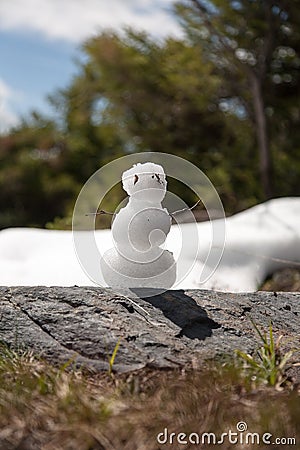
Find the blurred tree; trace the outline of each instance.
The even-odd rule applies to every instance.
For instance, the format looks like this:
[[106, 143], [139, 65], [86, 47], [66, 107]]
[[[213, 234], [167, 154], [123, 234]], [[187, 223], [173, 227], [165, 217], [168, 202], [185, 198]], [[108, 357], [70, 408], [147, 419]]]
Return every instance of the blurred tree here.
[[49, 101], [56, 110], [60, 118], [59, 122], [61, 132], [67, 144], [64, 153], [64, 161], [66, 166], [66, 170], [81, 184], [85, 182], [105, 161], [119, 156], [124, 153], [122, 148], [123, 142], [119, 137], [116, 128], [112, 122], [107, 122], [99, 109], [99, 102], [105, 102], [105, 99], [101, 97], [101, 93], [93, 80], [88, 76], [83, 76], [80, 74], [72, 81], [67, 89], [59, 91], [49, 97]]
[[[290, 129], [286, 122], [299, 123], [299, 102], [295, 102], [295, 95], [299, 94], [299, 58], [300, 2], [296, 0], [292, 2], [281, 0], [266, 1], [262, 0], [184, 0], [177, 3], [176, 8], [190, 42], [201, 46], [206, 61], [212, 63], [223, 82], [224, 91], [223, 95], [225, 104], [229, 108], [233, 98], [236, 102], [235, 109], [252, 121], [255, 127], [259, 152], [259, 163], [262, 187], [266, 199], [274, 194], [271, 151], [272, 139], [277, 140], [276, 126], [282, 137], [283, 127], [279, 125], [284, 115], [285, 130]], [[286, 100], [286, 93], [291, 101], [290, 106]], [[290, 140], [286, 135], [283, 140]], [[269, 123], [272, 122], [272, 130]], [[299, 141], [295, 144], [299, 147]]]
[[11, 226], [44, 226], [47, 221], [52, 220], [56, 215], [64, 216], [67, 210], [72, 207], [72, 201], [79, 188], [72, 176], [65, 170], [63, 156], [65, 144], [55, 124], [42, 118], [37, 114], [33, 114], [31, 120], [22, 124], [8, 135], [0, 137], [0, 158], [1, 162], [0, 177], [0, 228]]
[[[123, 146], [125, 153], [140, 151], [161, 151], [184, 156], [199, 165], [211, 178], [218, 188], [229, 210], [234, 211], [237, 207], [237, 199], [235, 185], [237, 181], [251, 175], [251, 160], [247, 156], [251, 148], [251, 140], [244, 137], [250, 135], [248, 127], [235, 115], [228, 116], [219, 107], [220, 92], [223, 88], [220, 76], [216, 74], [214, 64], [204, 60], [201, 47], [179, 40], [170, 38], [162, 42], [155, 41], [145, 34], [127, 30], [126, 35], [121, 37], [113, 33], [105, 33], [86, 42], [84, 49], [85, 57], [80, 72], [69, 88], [51, 100], [65, 112], [67, 132], [73, 159], [75, 149], [85, 136], [86, 141], [81, 144], [82, 154], [78, 157], [79, 166], [82, 166], [82, 156], [89, 154], [95, 136], [111, 136], [112, 145], [101, 151], [102, 162], [119, 155]], [[241, 162], [242, 170], [235, 170], [234, 153], [242, 144], [246, 158]], [[116, 145], [116, 135], [120, 140], [120, 146]], [[188, 199], [189, 193], [182, 193], [182, 186], [180, 192]], [[95, 148], [100, 146], [95, 138]], [[73, 135], [76, 141], [70, 143]]]

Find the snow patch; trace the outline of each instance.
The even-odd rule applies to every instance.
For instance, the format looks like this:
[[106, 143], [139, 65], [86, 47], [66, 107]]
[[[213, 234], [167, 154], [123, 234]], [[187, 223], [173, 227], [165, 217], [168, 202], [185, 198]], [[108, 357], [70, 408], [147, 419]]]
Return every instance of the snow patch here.
[[[173, 288], [180, 289], [204, 288], [232, 292], [240, 292], [255, 291], [266, 277], [276, 270], [288, 266], [287, 261], [300, 263], [300, 198], [281, 198], [272, 200], [235, 215], [226, 220], [226, 242], [224, 254], [220, 264], [211, 278], [204, 284], [199, 283], [199, 274], [203, 270], [205, 257], [208, 250], [207, 243], [211, 241], [211, 227], [209, 222], [197, 223], [197, 228], [201, 245], [199, 256], [188, 276]], [[13, 228], [0, 231], [0, 284], [13, 286], [26, 285], [89, 286], [93, 285], [82, 269], [76, 257], [73, 245], [72, 232], [21, 228]], [[165, 248], [172, 251], [176, 260], [180, 252], [180, 238], [177, 225], [173, 225], [167, 239]], [[102, 254], [113, 246], [111, 230], [100, 230], [95, 232], [96, 242]], [[194, 264], [189, 255], [193, 254], [193, 242], [189, 242], [182, 258], [176, 263], [188, 266]], [[181, 224], [188, 231], [194, 224]]]

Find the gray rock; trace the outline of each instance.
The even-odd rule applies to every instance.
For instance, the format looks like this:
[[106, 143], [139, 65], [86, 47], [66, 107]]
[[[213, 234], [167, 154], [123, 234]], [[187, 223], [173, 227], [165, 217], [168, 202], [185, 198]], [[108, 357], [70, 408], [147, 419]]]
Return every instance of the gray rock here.
[[232, 355], [236, 348], [250, 353], [258, 346], [257, 338], [250, 319], [266, 330], [272, 321], [274, 334], [284, 334], [291, 347], [299, 346], [300, 326], [300, 307], [299, 294], [261, 292], [246, 294], [234, 294], [200, 290], [170, 291], [151, 297], [143, 298], [144, 292], [135, 290], [124, 290], [121, 294], [109, 289], [86, 287], [1, 287], [0, 292], [0, 341], [15, 348], [29, 348], [42, 357], [56, 364], [62, 364], [71, 359], [77, 364], [96, 371], [108, 371], [109, 359], [118, 341], [121, 340], [114, 365], [115, 372], [125, 372], [145, 367], [164, 368], [192, 365], [197, 367], [202, 365], [203, 360], [228, 354]]

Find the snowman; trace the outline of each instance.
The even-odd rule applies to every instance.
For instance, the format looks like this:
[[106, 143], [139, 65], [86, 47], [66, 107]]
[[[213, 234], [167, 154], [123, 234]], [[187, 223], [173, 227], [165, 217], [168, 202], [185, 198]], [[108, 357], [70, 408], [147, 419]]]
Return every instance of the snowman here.
[[172, 253], [162, 248], [171, 227], [171, 217], [166, 208], [162, 207], [161, 203], [166, 194], [167, 181], [163, 168], [159, 165], [149, 162], [136, 164], [122, 174], [122, 186], [129, 196], [128, 204], [115, 215], [112, 225], [112, 234], [115, 246], [104, 253], [100, 263], [103, 277], [108, 285], [114, 287], [151, 287], [169, 289], [174, 284], [176, 277], [176, 266]]

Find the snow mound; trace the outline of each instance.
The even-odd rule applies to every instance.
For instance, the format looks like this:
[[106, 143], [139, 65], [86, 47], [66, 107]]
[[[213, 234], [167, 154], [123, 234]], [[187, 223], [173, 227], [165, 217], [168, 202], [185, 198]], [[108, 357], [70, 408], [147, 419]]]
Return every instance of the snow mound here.
[[[198, 223], [196, 226], [201, 244], [201, 250], [195, 264], [189, 257], [193, 252], [194, 241], [188, 242], [184, 258], [176, 263], [188, 266], [194, 265], [187, 277], [174, 287], [175, 289], [201, 288], [235, 292], [255, 291], [266, 277], [282, 267], [287, 267], [291, 261], [300, 263], [300, 198], [281, 198], [268, 201], [231, 217], [226, 220], [226, 242], [223, 257], [217, 269], [209, 280], [203, 284], [199, 284], [199, 274], [204, 266], [205, 255], [210, 238], [211, 226], [209, 222]], [[64, 286], [89, 286], [93, 285], [82, 269], [77, 259], [73, 245], [72, 232], [22, 228], [13, 228], [0, 231], [0, 284], [11, 286], [29, 285]], [[173, 225], [166, 241], [166, 248], [174, 253], [175, 260], [180, 250], [179, 226]], [[102, 253], [113, 246], [111, 230], [100, 230], [95, 232], [97, 244]], [[181, 224], [187, 232], [196, 224]]]

